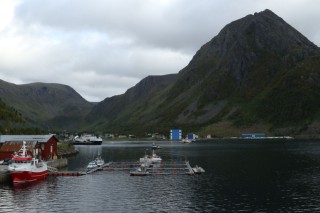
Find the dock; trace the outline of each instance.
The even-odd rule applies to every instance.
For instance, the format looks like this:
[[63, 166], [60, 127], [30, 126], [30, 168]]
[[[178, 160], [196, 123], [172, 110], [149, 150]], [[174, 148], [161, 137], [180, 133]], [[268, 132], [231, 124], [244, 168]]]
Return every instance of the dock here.
[[61, 171], [53, 172], [49, 171], [48, 174], [50, 176], [79, 176], [86, 175], [86, 173], [85, 172], [69, 171]]
[[86, 172], [86, 174], [91, 174], [98, 171], [110, 171], [108, 172], [119, 171], [130, 172], [130, 174], [140, 168], [144, 171], [143, 172], [139, 174], [148, 175], [193, 175], [195, 174], [190, 165], [188, 161], [175, 162], [169, 161], [168, 162], [154, 163], [146, 164], [142, 166], [141, 163], [137, 162], [110, 162], [101, 167], [95, 168]]
[[[127, 172], [134, 176], [140, 176], [153, 175], [157, 176], [164, 175], [195, 175], [193, 170], [188, 161], [170, 161], [164, 162], [164, 161], [157, 163], [148, 163], [142, 164], [136, 161], [130, 162], [109, 162], [99, 167], [90, 170], [84, 171], [60, 171], [56, 168], [48, 165], [48, 176], [81, 176], [85, 175], [92, 174], [99, 171], [106, 171], [110, 172], [117, 171]], [[2, 183], [5, 179], [4, 176], [8, 176], [7, 170], [6, 172], [5, 170], [1, 173], [5, 174], [0, 180]]]
[[157, 165], [158, 164], [148, 165], [148, 166], [145, 170], [145, 175], [157, 175], [155, 176], [164, 175], [193, 175], [195, 174], [192, 169], [188, 161], [184, 162], [162, 162], [161, 164]]
[[51, 176], [81, 176], [86, 174], [86, 173], [79, 171], [60, 171], [56, 168], [51, 166], [48, 166], [48, 175]]
[[137, 162], [110, 162], [105, 166], [102, 168], [98, 168], [88, 171], [87, 174], [91, 174], [92, 173], [100, 170], [112, 172], [115, 171], [119, 171], [130, 172], [131, 175], [136, 173], [134, 172], [138, 170], [141, 171], [136, 175], [141, 174], [138, 176], [151, 175], [194, 175], [194, 173], [188, 161], [175, 162], [169, 161], [168, 162], [154, 163], [146, 164], [142, 165], [141, 163]]
[[123, 171], [127, 172], [135, 168], [140, 166], [140, 163], [136, 161], [137, 162], [131, 162], [126, 161], [122, 162], [109, 162], [107, 166], [103, 168], [103, 170], [108, 171]]

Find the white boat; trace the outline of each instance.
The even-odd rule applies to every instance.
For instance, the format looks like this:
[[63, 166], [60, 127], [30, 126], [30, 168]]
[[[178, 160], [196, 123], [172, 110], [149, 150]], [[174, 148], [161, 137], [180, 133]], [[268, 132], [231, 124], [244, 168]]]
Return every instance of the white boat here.
[[140, 158], [140, 163], [147, 163], [145, 164], [154, 163], [160, 163], [162, 160], [162, 158], [154, 153], [154, 149], [152, 152], [152, 155], [147, 155], [147, 153], [144, 157]]
[[12, 179], [13, 183], [18, 183], [29, 182], [38, 180], [45, 179], [48, 174], [48, 170], [47, 165], [44, 161], [41, 161], [33, 157], [27, 153], [27, 148], [26, 143], [27, 142], [23, 141], [23, 144], [19, 152], [14, 155], [11, 162], [8, 167], [8, 170]]
[[102, 167], [105, 163], [105, 162], [101, 157], [99, 153], [95, 160], [96, 163], [98, 167]]
[[154, 145], [156, 144], [154, 142], [151, 147], [152, 149], [157, 150], [155, 149], [160, 149], [162, 148], [158, 145]]
[[130, 172], [130, 176], [145, 176], [149, 174], [148, 170], [147, 172], [146, 169], [141, 169], [141, 167], [140, 167], [135, 170]]
[[200, 168], [197, 164], [196, 166], [192, 168], [193, 172], [196, 174], [201, 174], [205, 172], [205, 171], [201, 166]]
[[90, 162], [89, 163], [87, 167], [88, 170], [95, 169], [93, 168], [98, 168], [98, 166], [95, 160]]
[[76, 145], [101, 145], [103, 141], [101, 137], [97, 137], [94, 135], [89, 134], [85, 134], [80, 136], [75, 136], [72, 141], [70, 141], [71, 144]]
[[193, 141], [189, 139], [182, 139], [182, 141], [180, 142], [185, 143], [191, 143]]
[[105, 162], [101, 157], [99, 153], [98, 156], [95, 158], [96, 159], [90, 162], [89, 163], [87, 167], [87, 170], [96, 169], [94, 168], [104, 167], [102, 166], [106, 163]]

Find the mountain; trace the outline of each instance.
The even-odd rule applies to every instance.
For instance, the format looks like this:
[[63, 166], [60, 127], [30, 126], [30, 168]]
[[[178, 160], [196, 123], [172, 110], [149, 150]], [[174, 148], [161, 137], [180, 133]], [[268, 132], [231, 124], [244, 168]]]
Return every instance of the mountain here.
[[[176, 81], [177, 74], [169, 74], [171, 75], [155, 76], [148, 76], [133, 87], [127, 90], [124, 94], [108, 98], [94, 106], [92, 110], [86, 119], [92, 129], [102, 129], [106, 127], [110, 130], [117, 131], [125, 131], [125, 129], [132, 130], [131, 126], [136, 124], [145, 123], [141, 127], [140, 131], [145, 131], [145, 126], [156, 124], [158, 125], [159, 123], [154, 112], [158, 110], [158, 105], [161, 101], [172, 83]], [[136, 125], [135, 130], [140, 129]]]
[[289, 129], [294, 126], [294, 134], [298, 134], [320, 118], [320, 94], [319, 81], [320, 49], [300, 33], [271, 11], [267, 10], [247, 16], [227, 25], [210, 41], [202, 46], [193, 57], [189, 64], [176, 75], [162, 76], [149, 76], [122, 95], [108, 98], [96, 105], [86, 119], [90, 122], [92, 128], [123, 131], [168, 129], [173, 127], [188, 128], [193, 130], [223, 123], [228, 125], [223, 128], [239, 128], [263, 125], [268, 127], [263, 129], [274, 133], [281, 128]]
[[0, 98], [0, 121], [8, 121], [21, 122], [23, 121], [23, 117], [12, 107], [7, 106]]
[[243, 132], [262, 132], [275, 135], [293, 134], [298, 135], [320, 135], [320, 49], [299, 32], [270, 10], [266, 10], [261, 12], [246, 16], [227, 25], [213, 38], [199, 49], [187, 66], [175, 74], [159, 76], [148, 76], [123, 94], [108, 98], [96, 104], [88, 102], [69, 86], [57, 84], [35, 83], [31, 84], [17, 85], [6, 82], [0, 80], [0, 96], [4, 110], [0, 114], [6, 114], [2, 121], [22, 122], [32, 125], [55, 130], [113, 132], [121, 134], [130, 133], [141, 135], [147, 132], [156, 132], [168, 134], [170, 128], [182, 128], [185, 133], [196, 132], [203, 136], [209, 133], [219, 136], [235, 136]]
[[40, 127], [51, 129], [57, 129], [61, 130], [70, 128], [75, 129], [85, 115], [89, 113], [93, 105], [93, 104], [82, 98], [75, 90], [68, 86], [59, 84], [37, 83], [18, 85], [10, 83], [0, 80], [0, 97], [7, 105], [12, 107], [16, 110], [26, 119], [27, 123]]

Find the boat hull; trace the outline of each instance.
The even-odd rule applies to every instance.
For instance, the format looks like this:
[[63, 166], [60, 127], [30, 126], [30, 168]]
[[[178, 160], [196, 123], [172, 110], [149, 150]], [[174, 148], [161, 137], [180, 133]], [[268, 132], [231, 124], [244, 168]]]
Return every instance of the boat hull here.
[[48, 174], [48, 170], [44, 170], [44, 171], [35, 172], [29, 171], [10, 171], [10, 175], [13, 182], [14, 183], [20, 183], [31, 182], [45, 179], [46, 178]]
[[70, 144], [77, 145], [101, 145], [102, 143], [102, 141], [95, 141], [85, 142], [75, 141], [71, 141]]
[[130, 172], [130, 176], [145, 176], [149, 174], [145, 172]]

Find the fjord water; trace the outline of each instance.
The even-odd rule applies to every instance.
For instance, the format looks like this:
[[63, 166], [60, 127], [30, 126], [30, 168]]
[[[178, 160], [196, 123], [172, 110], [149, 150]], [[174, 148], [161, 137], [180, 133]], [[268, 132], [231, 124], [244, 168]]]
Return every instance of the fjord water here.
[[[314, 212], [320, 210], [320, 141], [284, 140], [280, 141], [244, 140], [229, 141], [225, 140], [218, 140], [213, 142], [198, 142], [190, 144], [185, 144], [165, 142], [155, 142], [163, 148], [156, 152], [166, 161], [181, 161], [188, 160], [192, 166], [197, 165], [202, 166], [207, 172], [201, 175], [191, 176], [180, 175], [135, 177], [129, 176], [129, 172], [117, 171], [101, 171], [93, 174], [77, 177], [50, 177], [46, 180], [37, 183], [15, 186], [8, 184], [0, 184], [0, 212], [134, 212], [234, 212], [238, 211], [251, 212], [294, 212], [305, 211]], [[107, 161], [137, 161], [145, 152], [149, 153], [152, 142], [140, 142], [105, 142], [100, 146], [77, 146], [79, 154], [69, 159], [68, 170], [84, 170], [87, 164], [91, 160], [99, 153]]]

